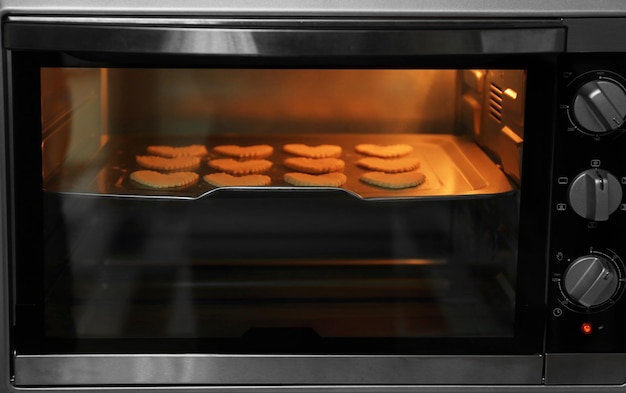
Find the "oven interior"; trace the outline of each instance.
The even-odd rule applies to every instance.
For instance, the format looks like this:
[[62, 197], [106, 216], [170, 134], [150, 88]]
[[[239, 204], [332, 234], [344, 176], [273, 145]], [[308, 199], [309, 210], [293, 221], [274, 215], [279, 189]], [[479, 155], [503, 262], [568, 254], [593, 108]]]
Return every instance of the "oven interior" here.
[[[526, 85], [525, 69], [406, 69], [136, 68], [42, 67], [40, 71], [41, 105], [41, 164], [43, 207], [43, 335], [50, 341], [74, 342], [70, 350], [79, 351], [92, 343], [117, 340], [116, 347], [105, 346], [101, 351], [135, 352], [134, 343], [149, 341], [165, 350], [169, 342], [192, 345], [186, 349], [218, 352], [371, 353], [377, 342], [382, 353], [437, 351], [438, 340], [512, 337], [515, 333], [519, 221]], [[208, 150], [195, 170], [199, 179], [190, 186], [157, 189], [132, 181], [131, 173], [144, 169], [135, 160], [154, 144], [176, 147], [202, 145]], [[417, 186], [395, 189], [366, 184], [361, 177], [371, 171], [356, 163], [368, 156], [355, 150], [357, 144], [410, 145], [413, 150], [406, 157], [417, 160], [425, 181]], [[340, 186], [295, 186], [285, 181], [286, 160], [295, 156], [283, 150], [284, 144], [340, 145], [345, 183]], [[263, 172], [272, 182], [262, 186], [213, 186], [203, 176], [220, 171], [210, 166], [212, 160], [228, 158], [213, 148], [224, 145], [250, 146], [271, 145], [270, 168]]]

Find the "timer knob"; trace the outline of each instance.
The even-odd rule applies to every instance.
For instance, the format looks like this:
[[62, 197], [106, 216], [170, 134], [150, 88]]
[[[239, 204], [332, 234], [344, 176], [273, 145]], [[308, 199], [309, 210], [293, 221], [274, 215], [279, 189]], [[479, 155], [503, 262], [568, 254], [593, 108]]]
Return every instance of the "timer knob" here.
[[590, 81], [582, 85], [575, 94], [572, 111], [573, 109], [574, 120], [583, 128], [591, 133], [598, 134], [609, 132], [620, 128], [623, 124], [626, 117], [626, 91], [624, 87], [613, 80], [605, 79]]
[[594, 221], [607, 221], [610, 214], [617, 210], [621, 203], [622, 199], [622, 189], [620, 181], [612, 174], [603, 169], [595, 168], [584, 171], [576, 176], [570, 185], [568, 197], [570, 205], [575, 212], [582, 217]]
[[607, 257], [600, 255], [587, 255], [577, 259], [569, 265], [564, 274], [564, 289], [571, 299], [585, 307], [593, 307], [604, 303], [613, 297], [618, 290], [619, 279], [616, 267], [613, 264]]

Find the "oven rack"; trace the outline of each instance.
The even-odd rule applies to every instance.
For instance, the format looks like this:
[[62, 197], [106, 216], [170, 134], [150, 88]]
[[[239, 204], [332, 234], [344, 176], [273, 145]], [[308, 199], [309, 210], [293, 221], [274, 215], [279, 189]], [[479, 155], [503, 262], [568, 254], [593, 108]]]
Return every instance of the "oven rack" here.
[[[343, 191], [356, 198], [368, 200], [388, 200], [434, 198], [485, 197], [512, 192], [513, 187], [506, 176], [475, 143], [465, 138], [446, 134], [322, 134], [256, 135], [210, 134], [201, 136], [110, 135], [96, 158], [89, 165], [73, 168], [66, 165], [44, 181], [44, 190], [53, 193], [148, 199], [175, 199], [192, 200], [204, 198], [225, 190], [240, 190], [258, 192], [269, 191]], [[141, 168], [136, 162], [136, 155], [145, 155], [147, 145], [160, 145], [179, 146], [201, 144], [207, 147], [209, 154], [202, 158], [201, 167], [194, 171], [200, 175], [200, 180], [192, 186], [182, 189], [155, 190], [141, 186], [130, 179], [130, 173]], [[418, 171], [426, 175], [425, 183], [417, 187], [393, 190], [382, 188], [364, 183], [359, 178], [369, 170], [357, 166], [356, 161], [366, 156], [355, 151], [355, 145], [364, 143], [381, 145], [406, 144], [413, 146], [413, 152], [407, 156], [417, 158], [421, 163]], [[202, 176], [216, 171], [208, 166], [208, 160], [227, 157], [213, 151], [213, 147], [228, 144], [246, 146], [269, 143], [274, 149], [273, 155], [264, 159], [272, 161], [273, 165], [265, 174], [272, 178], [271, 185], [262, 187], [215, 187], [203, 181]], [[341, 187], [299, 187], [288, 184], [282, 179], [285, 173], [294, 171], [284, 166], [284, 159], [295, 156], [283, 151], [282, 146], [288, 143], [300, 143], [314, 146], [322, 144], [334, 144], [342, 147], [341, 159], [345, 161], [344, 173], [348, 181]]]

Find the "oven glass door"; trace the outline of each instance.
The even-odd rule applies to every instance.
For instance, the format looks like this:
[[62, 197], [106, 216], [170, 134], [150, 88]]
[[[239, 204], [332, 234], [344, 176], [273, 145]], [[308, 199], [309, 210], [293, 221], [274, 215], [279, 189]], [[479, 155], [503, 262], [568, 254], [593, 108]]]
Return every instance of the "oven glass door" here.
[[[161, 355], [175, 364], [209, 355], [227, 360], [220, 367], [263, 369], [267, 355], [284, 369], [318, 366], [320, 357], [337, 363], [338, 375], [328, 372], [328, 383], [356, 383], [352, 373], [381, 365], [369, 382], [438, 383], [472, 381], [472, 376], [452, 378], [434, 370], [451, 366], [450, 359], [473, 359], [467, 369], [498, 382], [539, 383], [541, 370], [547, 193], [543, 192], [548, 174], [550, 114], [549, 76], [544, 73], [549, 57], [521, 57], [513, 68], [499, 57], [458, 58], [459, 68], [445, 58], [330, 60], [283, 59], [262, 62], [169, 56], [105, 60], [95, 56], [19, 51], [12, 52], [12, 126], [10, 136], [14, 241], [15, 307], [17, 369], [36, 364], [22, 381], [36, 385], [50, 382], [33, 376], [52, 361], [76, 368], [99, 356], [107, 367], [134, 359], [154, 371]], [[156, 373], [150, 383], [240, 383], [225, 372], [216, 377], [194, 369], [187, 380]], [[313, 383], [308, 373], [255, 379], [254, 372], [247, 383]], [[389, 371], [399, 359], [413, 359], [412, 366], [393, 378]], [[66, 384], [119, 383], [120, 378], [104, 377]], [[493, 370], [507, 361], [515, 365], [514, 377]], [[136, 384], [136, 375], [120, 380]]]

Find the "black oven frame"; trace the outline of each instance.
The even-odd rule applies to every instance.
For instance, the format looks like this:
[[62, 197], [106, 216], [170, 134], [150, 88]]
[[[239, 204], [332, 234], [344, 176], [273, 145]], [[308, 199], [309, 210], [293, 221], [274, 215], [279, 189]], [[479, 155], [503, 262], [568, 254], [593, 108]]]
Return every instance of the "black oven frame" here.
[[[327, 66], [342, 64], [375, 67], [386, 65], [405, 67], [411, 64], [465, 64], [469, 66], [522, 66], [529, 71], [529, 90], [539, 92], [550, 81], [541, 80], [541, 70], [551, 66], [549, 61], [535, 54], [518, 57], [498, 38], [501, 34], [520, 43], [514, 46], [524, 54], [532, 49], [544, 55], [558, 49], [564, 35], [561, 28], [508, 29], [496, 28], [440, 30], [440, 24], [414, 29], [408, 21], [404, 29], [384, 30], [372, 22], [353, 28], [347, 23], [341, 27], [269, 28], [275, 21], [254, 21], [255, 27], [232, 27], [233, 21], [220, 21], [220, 27], [136, 27], [123, 20], [113, 27], [108, 25], [35, 23], [21, 18], [10, 18], [6, 25], [5, 41], [10, 49], [14, 84], [13, 95], [14, 115], [10, 144], [14, 157], [36, 154], [38, 134], [17, 133], [18, 129], [37, 129], [38, 104], [30, 92], [39, 90], [37, 77], [38, 67], [59, 65], [117, 63], [147, 66], [149, 62], [183, 64], [214, 61], [214, 57], [227, 56], [219, 61], [229, 64], [299, 66], [313, 64]], [[36, 159], [27, 165], [14, 160], [12, 173], [21, 173], [13, 179], [13, 201], [16, 260], [33, 260], [33, 267], [17, 262], [15, 273], [18, 283], [31, 282], [29, 286], [17, 285], [15, 322], [17, 332], [16, 384], [47, 385], [57, 381], [62, 384], [88, 384], [143, 383], [136, 377], [121, 370], [149, 369], [155, 361], [167, 364], [166, 368], [179, 369], [192, 361], [194, 371], [182, 380], [163, 378], [167, 374], [160, 371], [149, 375], [150, 383], [211, 384], [309, 384], [315, 382], [329, 384], [355, 384], [362, 380], [365, 384], [462, 383], [531, 384], [540, 382], [542, 365], [542, 302], [544, 288], [529, 277], [537, 277], [546, 268], [540, 263], [519, 263], [517, 301], [517, 325], [514, 339], [449, 340], [448, 350], [439, 349], [431, 354], [385, 355], [247, 355], [226, 355], [204, 354], [189, 356], [147, 353], [131, 356], [92, 353], [87, 356], [51, 353], [37, 346], [38, 326], [41, 319], [41, 277], [35, 272], [44, 270], [35, 262], [44, 259], [29, 244], [43, 242], [36, 226], [25, 223], [42, 222], [40, 212], [32, 207], [32, 200], [25, 206], [19, 194], [41, 195], [41, 185], [31, 181], [41, 167]], [[520, 261], [541, 261], [542, 246], [528, 233], [538, 234], [533, 228], [547, 228], [545, 214], [526, 198], [538, 194], [548, 181], [547, 172], [540, 169], [550, 166], [548, 153], [551, 143], [545, 135], [528, 135], [524, 150], [544, 160], [523, 163], [526, 182], [522, 199]], [[92, 360], [96, 364], [123, 365], [118, 372], [89, 379], [75, 378], [58, 381], [61, 376], [43, 372], [51, 364], [74, 369], [73, 362], [85, 364]], [[547, 127], [539, 124], [549, 117], [549, 112], [539, 116], [541, 98], [530, 96], [528, 129]], [[213, 49], [211, 42], [244, 42], [250, 34], [258, 45], [255, 50], [238, 46]], [[236, 373], [220, 372], [209, 377], [203, 372], [210, 369], [224, 370], [257, 369], [247, 381]], [[88, 47], [75, 47], [67, 38], [75, 35], [87, 36]], [[448, 363], [461, 370], [455, 377], [436, 371], [448, 368]], [[509, 362], [516, 371], [509, 374], [500, 373], [498, 365]], [[184, 42], [207, 43], [207, 47], [188, 46]], [[396, 372], [363, 372], [369, 368]], [[42, 55], [34, 48], [47, 48], [48, 53]], [[99, 58], [110, 53], [113, 57], [104, 61]], [[544, 193], [542, 206], [547, 206], [547, 194]], [[69, 47], [58, 48], [58, 43], [69, 43]], [[102, 43], [95, 52], [91, 43]], [[538, 38], [542, 44], [538, 49], [534, 43]], [[150, 47], [155, 43], [166, 43], [161, 47]], [[540, 238], [545, 242], [548, 236], [545, 232]], [[107, 47], [123, 41], [120, 47]], [[199, 59], [188, 57], [203, 53]], [[110, 38], [118, 33], [123, 39]], [[36, 205], [43, 206], [43, 201], [37, 200]], [[301, 42], [314, 42], [313, 46]]]
[[[49, 52], [77, 53], [89, 63], [100, 65], [121, 64], [134, 66], [166, 57], [181, 65], [198, 62], [196, 55], [210, 53], [226, 64], [251, 64], [269, 66], [286, 62], [325, 65], [341, 64], [348, 59], [360, 65], [373, 67], [396, 62], [408, 53], [429, 66], [482, 66], [519, 67], [520, 61], [529, 69], [529, 90], [539, 92], [547, 83], [553, 94], [544, 98], [548, 105], [529, 105], [527, 128], [544, 127], [554, 121], [554, 81], [549, 73], [539, 72], [539, 65], [554, 67], [557, 54], [566, 51], [565, 28], [558, 18], [479, 19], [471, 21], [454, 19], [320, 18], [303, 19], [285, 18], [160, 18], [69, 16], [10, 16], [5, 21], [3, 32], [5, 64], [5, 105], [10, 108], [21, 100], [14, 91], [21, 70], [15, 68], [23, 55], [41, 58], [41, 50], [52, 65], [67, 64]], [[2, 361], [7, 390], [15, 389], [10, 377], [19, 368], [25, 381], [15, 385], [34, 386], [100, 386], [104, 391], [122, 385], [161, 390], [168, 384], [181, 390], [207, 386], [287, 386], [299, 391], [332, 387], [344, 390], [412, 390], [419, 386], [422, 391], [456, 391], [462, 384], [465, 391], [484, 391], [505, 384], [510, 391], [543, 384], [545, 354], [543, 349], [546, 287], [545, 279], [550, 204], [549, 195], [552, 146], [551, 134], [529, 134], [525, 144], [538, 160], [524, 161], [526, 203], [522, 203], [522, 223], [519, 260], [534, 262], [520, 265], [519, 280], [530, 285], [518, 285], [519, 316], [529, 324], [518, 327], [525, 338], [513, 346], [518, 349], [494, 355], [325, 356], [238, 356], [144, 354], [127, 356], [87, 354], [83, 356], [26, 353]], [[15, 293], [11, 281], [22, 274], [16, 267], [14, 252], [24, 248], [16, 234], [29, 233], [15, 217], [16, 212], [28, 210], [21, 206], [25, 190], [41, 191], [39, 185], [16, 177], [22, 151], [14, 151], [15, 145], [28, 145], [29, 136], [15, 134], [15, 124], [33, 124], [32, 116], [10, 110], [5, 120], [6, 169], [3, 173], [3, 264], [5, 297], [3, 318], [5, 327], [3, 344], [6, 354], [15, 352], [14, 339], [29, 332], [19, 328], [20, 311], [13, 303], [20, 293]], [[207, 33], [224, 42], [241, 42], [240, 36], [253, 34], [271, 45], [264, 50], [236, 46], [214, 49], [193, 42], [205, 42]], [[75, 367], [108, 367], [119, 371], [111, 378], [76, 379], [76, 374], [64, 380], [63, 371]], [[168, 378], [161, 372], [170, 369], [192, 369], [191, 377], [184, 380]], [[152, 44], [167, 41], [166, 36], [186, 37], [191, 46], [174, 47]], [[251, 366], [256, 367], [257, 373], [246, 377], [233, 371]], [[422, 46], [415, 43], [437, 41], [442, 38], [451, 45]], [[300, 43], [312, 40], [325, 49], [313, 51]], [[375, 47], [356, 45], [363, 40], [380, 42]], [[218, 377], [207, 379], [206, 369], [214, 370]], [[83, 41], [66, 39], [76, 35], [90, 38]], [[621, 362], [624, 357], [616, 353], [610, 362]], [[46, 373], [53, 364], [62, 366], [56, 372]], [[530, 195], [542, 195], [532, 201], [536, 207], [530, 208]], [[444, 371], [449, 369], [462, 370], [454, 375]], [[32, 162], [34, 174], [41, 167]], [[386, 30], [391, 22], [396, 30]], [[96, 51], [91, 43], [100, 42]], [[165, 368], [153, 368], [158, 362]], [[456, 46], [460, 38], [465, 45]], [[504, 34], [508, 40], [498, 39]]]

